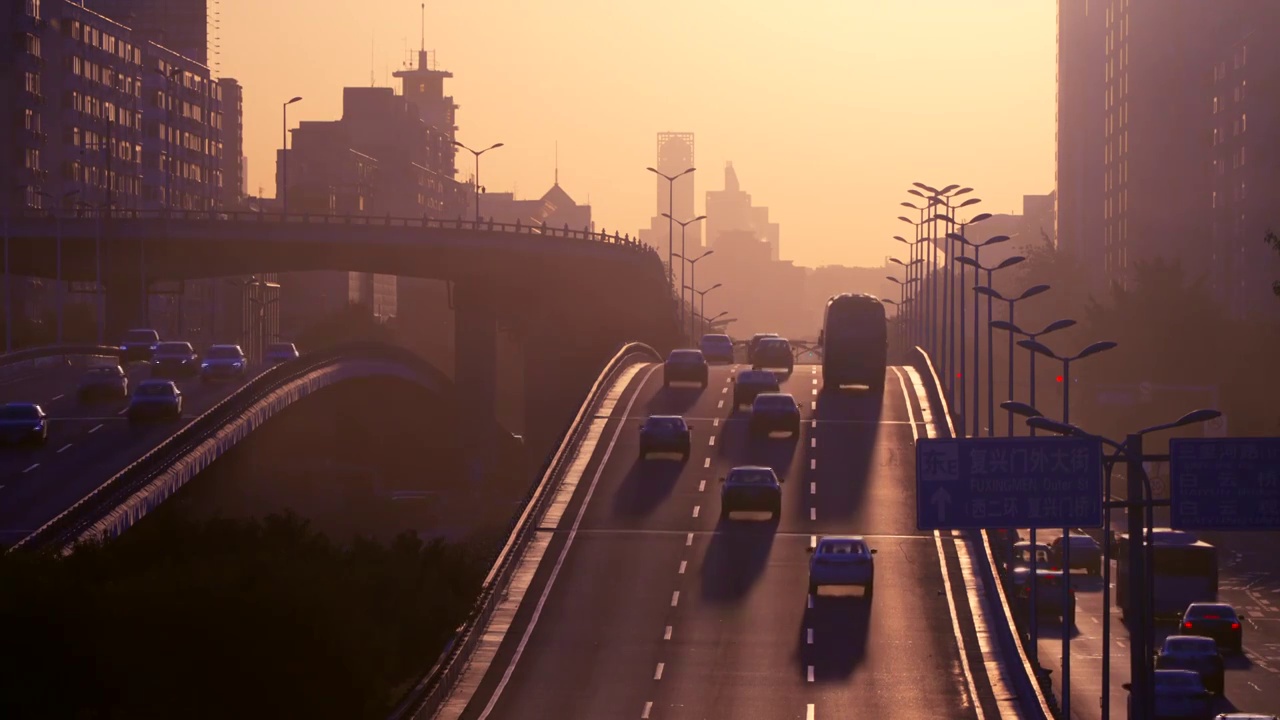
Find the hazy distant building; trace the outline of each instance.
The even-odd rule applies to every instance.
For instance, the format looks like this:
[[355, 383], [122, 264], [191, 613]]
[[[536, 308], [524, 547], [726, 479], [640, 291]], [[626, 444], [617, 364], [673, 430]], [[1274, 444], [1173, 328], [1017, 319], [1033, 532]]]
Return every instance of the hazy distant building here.
[[209, 65], [208, 20], [208, 0], [85, 0], [85, 6], [132, 28], [139, 37], [165, 46], [201, 64]]
[[[677, 220], [688, 221], [696, 217], [695, 202], [695, 172], [676, 178], [673, 183], [662, 177], [655, 176], [656, 205], [657, 211], [651, 219], [649, 228], [640, 230], [640, 241], [655, 247], [665, 263], [671, 240], [675, 242], [674, 251], [679, 254], [681, 241], [681, 227], [662, 215], [668, 213]], [[669, 177], [678, 175], [690, 168], [696, 168], [694, 134], [685, 132], [662, 132], [657, 134], [657, 158], [655, 169]], [[691, 223], [683, 232], [683, 240], [687, 254], [694, 255], [703, 248], [701, 223]], [[679, 268], [679, 261], [675, 260], [675, 267]], [[667, 235], [669, 230], [674, 231], [672, 236]]]
[[769, 246], [769, 259], [778, 261], [780, 253], [780, 224], [770, 222], [768, 208], [753, 205], [751, 195], [742, 190], [732, 162], [728, 162], [724, 171], [725, 183], [723, 190], [706, 192], [706, 220], [708, 244], [710, 248], [717, 248], [721, 236], [740, 231], [749, 231]]
[[[591, 205], [580, 205], [559, 185], [558, 178], [552, 187], [538, 199], [517, 200], [513, 193], [484, 193], [481, 199], [481, 213], [486, 220], [503, 223], [520, 223], [524, 225], [541, 225], [545, 223], [549, 228], [579, 230], [589, 230], [593, 228]], [[474, 211], [474, 205], [468, 211], [468, 218]]]
[[219, 200], [220, 205], [223, 209], [234, 210], [243, 209], [244, 200], [248, 195], [247, 160], [244, 154], [243, 89], [237, 80], [230, 78], [222, 78], [217, 80], [222, 96], [222, 185]]
[[[1087, 266], [1101, 269], [1105, 264], [1104, 230], [1107, 66], [1107, 16], [1110, 12], [1110, 0], [1058, 0], [1058, 18], [1056, 144], [1056, 232], [1058, 247], [1076, 256]], [[1105, 287], [1105, 275], [1099, 272], [1090, 274], [1098, 281], [1095, 291]]]

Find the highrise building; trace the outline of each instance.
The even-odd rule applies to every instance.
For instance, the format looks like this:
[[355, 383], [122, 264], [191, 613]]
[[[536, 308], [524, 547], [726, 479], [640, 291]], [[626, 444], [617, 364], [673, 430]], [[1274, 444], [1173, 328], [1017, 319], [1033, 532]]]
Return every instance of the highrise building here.
[[151, 40], [203, 65], [209, 65], [208, 20], [208, 0], [85, 0], [85, 6], [133, 29], [140, 39]]
[[739, 231], [749, 231], [769, 246], [769, 260], [778, 261], [780, 252], [780, 225], [769, 221], [768, 207], [754, 206], [750, 194], [742, 190], [732, 162], [728, 162], [724, 171], [725, 183], [723, 190], [706, 192], [706, 223], [708, 247], [716, 248], [722, 236]]
[[[1089, 267], [1104, 267], [1104, 179], [1106, 76], [1106, 18], [1111, 0], [1058, 0], [1058, 19], [1056, 143], [1056, 236], [1059, 248], [1074, 255]], [[1104, 289], [1103, 273], [1090, 273], [1099, 282], [1094, 291]]]
[[221, 94], [222, 120], [222, 138], [223, 142], [221, 163], [222, 173], [219, 203], [224, 210], [241, 210], [247, 196], [247, 171], [244, 153], [243, 100], [243, 89], [237, 80], [230, 78], [217, 79]]
[[[672, 182], [663, 177], [655, 176], [656, 202], [657, 211], [651, 220], [649, 228], [640, 230], [640, 242], [654, 246], [664, 260], [674, 238], [674, 252], [680, 253], [681, 233], [680, 226], [662, 215], [667, 212], [676, 220], [687, 222], [696, 217], [694, 172], [682, 175], [687, 169], [695, 167], [695, 149], [694, 134], [686, 132], [662, 132], [657, 134], [657, 157], [655, 169], [667, 177], [681, 176]], [[698, 223], [692, 223], [684, 230], [683, 240], [687, 254], [694, 255], [702, 249], [702, 229]], [[673, 230], [674, 235], [668, 236], [669, 230]], [[679, 267], [677, 258], [675, 267]]]

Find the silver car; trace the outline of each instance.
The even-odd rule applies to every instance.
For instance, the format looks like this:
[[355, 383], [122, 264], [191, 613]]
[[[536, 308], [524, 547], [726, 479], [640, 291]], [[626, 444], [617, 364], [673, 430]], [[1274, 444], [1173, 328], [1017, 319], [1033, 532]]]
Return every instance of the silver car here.
[[159, 418], [177, 419], [181, 417], [183, 406], [183, 395], [177, 386], [173, 381], [161, 379], [149, 379], [141, 382], [136, 387], [127, 410], [127, 417], [130, 422], [136, 422]]
[[811, 550], [809, 577], [809, 594], [816, 595], [821, 586], [860, 586], [864, 588], [866, 597], [870, 597], [873, 591], [875, 570], [873, 555], [877, 552], [860, 536], [821, 536]]
[[205, 383], [223, 380], [242, 380], [246, 374], [247, 358], [239, 345], [219, 344], [210, 346], [206, 352], [200, 367], [200, 380]]

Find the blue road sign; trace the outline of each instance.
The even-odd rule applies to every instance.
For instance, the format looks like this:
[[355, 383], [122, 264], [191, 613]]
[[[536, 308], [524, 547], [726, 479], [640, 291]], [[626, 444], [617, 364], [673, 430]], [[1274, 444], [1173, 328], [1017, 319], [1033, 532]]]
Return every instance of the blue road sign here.
[[1103, 469], [1101, 441], [1085, 438], [1053, 437], [1021, 437], [1013, 438], [921, 439], [917, 445], [917, 525], [920, 530], [1019, 528], [1099, 528], [1103, 526]]
[[1170, 520], [1172, 528], [1184, 530], [1280, 530], [1280, 438], [1232, 438], [1170, 439]]

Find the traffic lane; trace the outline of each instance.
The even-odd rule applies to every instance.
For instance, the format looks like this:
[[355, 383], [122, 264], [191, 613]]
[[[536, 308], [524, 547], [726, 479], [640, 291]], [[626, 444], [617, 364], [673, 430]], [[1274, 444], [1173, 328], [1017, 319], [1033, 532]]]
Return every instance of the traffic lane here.
[[198, 381], [184, 381], [179, 383], [185, 395], [183, 420], [135, 425], [129, 423], [120, 408], [115, 414], [65, 421], [65, 425], [77, 426], [75, 440], [67, 442], [70, 435], [64, 436], [61, 443], [52, 441], [29, 457], [6, 457], [0, 471], [6, 479], [0, 491], [0, 542], [10, 543], [32, 532], [59, 514], [233, 392], [240, 384], [202, 386]]
[[31, 402], [40, 404], [48, 411], [50, 405], [57, 396], [69, 394], [73, 396], [76, 385], [85, 369], [59, 366], [29, 373], [0, 380], [0, 404], [12, 402]]

